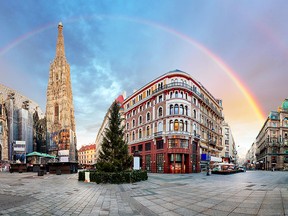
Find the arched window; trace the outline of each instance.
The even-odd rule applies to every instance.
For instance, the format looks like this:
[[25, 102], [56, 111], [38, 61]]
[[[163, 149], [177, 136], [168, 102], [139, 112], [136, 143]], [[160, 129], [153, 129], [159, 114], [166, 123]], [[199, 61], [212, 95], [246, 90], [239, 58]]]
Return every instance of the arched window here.
[[174, 131], [178, 131], [179, 129], [179, 123], [177, 119], [174, 121]]
[[139, 138], [140, 140], [142, 137], [142, 129], [139, 129], [139, 134], [138, 132]]
[[180, 115], [184, 115], [184, 107], [181, 103], [180, 108]]
[[170, 105], [170, 113], [169, 111], [170, 115], [173, 115], [174, 111], [173, 113], [173, 105]]
[[150, 122], [150, 112], [148, 112], [146, 116], [147, 123], [149, 120]]
[[188, 106], [185, 106], [185, 115], [188, 116]]
[[133, 119], [132, 122], [132, 126], [135, 127], [135, 119]]
[[173, 92], [170, 92], [170, 98], [171, 100], [173, 96]]
[[162, 117], [163, 115], [163, 108], [161, 107], [159, 107], [158, 112], [158, 117]]
[[150, 136], [150, 127], [148, 125], [146, 128], [146, 135], [149, 136]]
[[126, 126], [127, 130], [129, 130], [129, 123], [127, 123]]
[[142, 116], [139, 116], [139, 125], [143, 124], [142, 123]]
[[188, 132], [188, 121], [185, 121], [185, 131]]
[[179, 105], [177, 104], [175, 104], [174, 110], [174, 114], [177, 114], [175, 115], [179, 114]]
[[193, 116], [196, 120], [196, 110], [193, 110]]
[[162, 132], [163, 130], [163, 126], [162, 122], [159, 122], [158, 125], [158, 132]]
[[173, 131], [173, 122], [174, 121], [170, 120], [169, 125], [169, 131]]
[[133, 142], [135, 139], [135, 134], [133, 130], [132, 137]]
[[181, 98], [184, 98], [183, 92], [180, 92]]
[[172, 78], [171, 83], [174, 83], [174, 79], [173, 80]]
[[180, 131], [184, 131], [184, 124], [183, 120], [180, 120], [180, 124], [179, 127]]
[[178, 91], [176, 91], [175, 94], [175, 98], [178, 98]]

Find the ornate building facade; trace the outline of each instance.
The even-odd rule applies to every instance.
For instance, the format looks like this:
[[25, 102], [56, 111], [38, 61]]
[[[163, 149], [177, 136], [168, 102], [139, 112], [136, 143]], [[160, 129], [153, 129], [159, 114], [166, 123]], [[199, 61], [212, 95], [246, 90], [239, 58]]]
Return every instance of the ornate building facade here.
[[236, 164], [238, 156], [237, 153], [236, 145], [233, 137], [231, 128], [227, 122], [223, 122], [222, 128], [223, 138], [223, 147], [224, 147], [221, 153], [221, 156], [225, 162], [232, 163]]
[[47, 90], [46, 118], [47, 122], [48, 150], [50, 154], [56, 155], [60, 157], [60, 161], [70, 162], [75, 162], [77, 158], [75, 122], [73, 100], [71, 83], [70, 72], [70, 67], [65, 56], [64, 41], [63, 30], [63, 26], [61, 21], [58, 26], [58, 35], [56, 49], [56, 55], [54, 60], [50, 66], [49, 78]]
[[268, 117], [256, 138], [256, 156], [257, 160], [256, 165], [256, 169], [270, 170], [274, 168], [274, 169], [279, 170], [288, 170], [288, 99], [285, 99], [282, 104], [278, 109], [278, 111], [271, 111]]
[[[222, 101], [216, 99], [206, 90], [204, 86], [188, 74], [180, 70], [176, 70], [167, 73], [150, 82], [135, 92], [124, 100], [123, 105], [124, 110], [126, 138], [128, 142], [129, 150], [131, 154], [140, 153], [140, 167], [150, 172], [165, 173], [188, 173], [200, 171], [200, 163], [209, 161], [208, 156], [219, 158], [221, 150], [223, 149], [222, 140], [222, 122], [224, 119], [222, 113]], [[199, 156], [205, 156], [206, 158]]]

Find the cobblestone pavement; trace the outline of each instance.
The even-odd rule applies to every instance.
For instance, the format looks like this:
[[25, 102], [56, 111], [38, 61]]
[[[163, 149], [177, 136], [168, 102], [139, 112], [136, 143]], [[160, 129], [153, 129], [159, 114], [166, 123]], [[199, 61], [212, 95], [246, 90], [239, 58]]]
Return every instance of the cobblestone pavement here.
[[162, 174], [149, 174], [148, 181], [140, 182], [133, 184], [111, 185], [102, 185], [102, 184], [79, 182], [77, 174], [65, 175], [51, 175], [37, 176], [37, 173], [14, 173], [0, 172], [0, 215], [113, 215], [194, 215], [224, 215], [234, 216], [247, 215], [288, 215], [288, 172], [248, 171], [245, 173], [239, 173], [225, 176], [221, 175], [212, 175], [207, 177], [205, 173], [193, 174], [180, 174], [176, 175]]

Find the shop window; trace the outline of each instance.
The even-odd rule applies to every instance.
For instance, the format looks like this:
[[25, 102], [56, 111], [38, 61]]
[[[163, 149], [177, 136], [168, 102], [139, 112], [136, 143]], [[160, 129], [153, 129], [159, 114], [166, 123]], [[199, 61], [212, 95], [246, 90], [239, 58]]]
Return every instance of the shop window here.
[[160, 140], [156, 141], [156, 148], [159, 149], [163, 149], [164, 148], [164, 144], [163, 140]]
[[150, 151], [151, 149], [151, 143], [146, 143], [145, 146], [145, 151]]

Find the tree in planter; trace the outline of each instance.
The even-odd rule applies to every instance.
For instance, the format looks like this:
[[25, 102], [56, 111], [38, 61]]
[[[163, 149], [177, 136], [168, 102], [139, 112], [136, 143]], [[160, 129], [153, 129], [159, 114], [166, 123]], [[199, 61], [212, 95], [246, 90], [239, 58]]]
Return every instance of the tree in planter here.
[[108, 128], [105, 129], [99, 157], [96, 164], [96, 169], [100, 171], [109, 172], [119, 172], [124, 171], [130, 168], [132, 164], [133, 157], [128, 153], [128, 147], [127, 143], [124, 138], [124, 126], [121, 126], [122, 120], [120, 113], [119, 114], [120, 108], [116, 101], [115, 101], [110, 108], [110, 114]]

